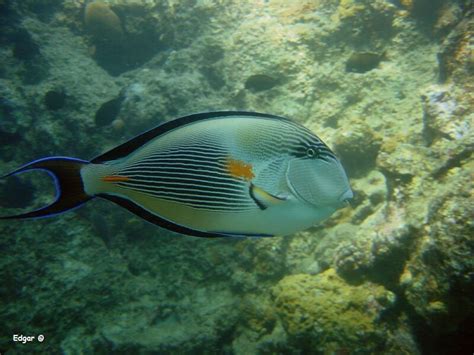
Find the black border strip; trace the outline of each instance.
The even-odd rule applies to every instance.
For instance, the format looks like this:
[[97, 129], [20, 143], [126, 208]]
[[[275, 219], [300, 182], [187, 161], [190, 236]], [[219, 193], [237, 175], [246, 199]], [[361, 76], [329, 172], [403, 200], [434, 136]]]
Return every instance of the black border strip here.
[[113, 202], [125, 208], [134, 214], [149, 222], [177, 233], [203, 238], [242, 237], [273, 237], [273, 235], [261, 234], [238, 234], [222, 232], [213, 233], [211, 232], [205, 232], [192, 229], [179, 225], [151, 213], [130, 200], [114, 195], [97, 194], [97, 196]]

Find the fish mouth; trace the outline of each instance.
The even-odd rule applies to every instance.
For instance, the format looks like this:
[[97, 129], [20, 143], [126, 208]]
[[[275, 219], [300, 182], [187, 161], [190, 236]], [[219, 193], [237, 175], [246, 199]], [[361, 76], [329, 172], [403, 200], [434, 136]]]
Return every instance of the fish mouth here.
[[352, 188], [348, 188], [345, 192], [340, 195], [339, 200], [339, 201], [345, 205], [348, 205], [350, 200], [354, 197], [354, 195], [351, 189]]

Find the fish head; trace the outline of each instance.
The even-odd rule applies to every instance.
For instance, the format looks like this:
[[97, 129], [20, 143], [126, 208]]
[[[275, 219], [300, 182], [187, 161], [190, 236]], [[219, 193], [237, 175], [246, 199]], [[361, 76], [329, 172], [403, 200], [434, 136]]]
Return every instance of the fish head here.
[[319, 153], [317, 148], [308, 148], [305, 156], [297, 157], [290, 160], [288, 166], [286, 175], [287, 183], [292, 193], [299, 199], [319, 208], [326, 208], [328, 207], [336, 209], [346, 206], [349, 200], [353, 198], [353, 194], [346, 173], [340, 162], [333, 153], [325, 149], [324, 152]]

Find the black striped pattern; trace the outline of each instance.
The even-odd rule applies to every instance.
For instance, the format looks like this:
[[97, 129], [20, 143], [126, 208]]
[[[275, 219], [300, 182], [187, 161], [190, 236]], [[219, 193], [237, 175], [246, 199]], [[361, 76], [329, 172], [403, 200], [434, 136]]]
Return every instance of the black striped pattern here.
[[141, 192], [162, 199], [185, 204], [191, 207], [215, 211], [243, 211], [255, 208], [254, 202], [248, 197], [248, 184], [243, 180], [230, 176], [226, 167], [227, 156], [221, 147], [205, 145], [207, 146], [187, 145], [168, 149], [149, 155], [139, 161], [129, 164], [118, 172], [118, 176], [126, 176], [129, 180], [117, 183], [123, 188]]
[[[246, 145], [247, 138], [256, 157], [264, 161], [278, 157], [287, 158], [296, 157], [306, 159], [307, 148], [315, 149], [316, 159], [336, 159], [332, 152], [320, 139], [304, 126], [286, 119], [269, 115], [238, 112], [207, 115], [191, 116], [163, 125], [164, 132], [176, 129], [175, 141], [137, 159], [131, 158], [114, 175], [128, 177], [127, 181], [116, 182], [121, 188], [146, 194], [157, 198], [184, 204], [191, 207], [213, 211], [246, 211], [258, 208], [248, 193], [248, 181], [230, 175], [226, 165], [228, 159], [233, 157], [228, 151], [243, 148], [228, 145], [226, 140], [233, 140], [232, 134], [239, 135], [239, 144]], [[155, 139], [163, 133], [157, 128], [108, 153], [95, 159], [99, 161], [105, 157], [120, 157], [127, 148], [137, 148], [140, 142], [144, 144], [153, 138]], [[273, 166], [270, 172], [261, 174], [267, 178], [262, 187], [271, 180], [271, 186], [278, 186], [276, 179], [284, 179], [278, 166]], [[212, 129], [212, 119], [220, 119], [229, 120], [230, 124], [226, 127], [227, 131], [217, 132]], [[185, 136], [178, 134], [180, 126], [196, 124], [196, 134], [187, 132]]]
[[316, 154], [315, 158], [326, 160], [331, 159], [338, 160], [334, 154], [324, 142], [307, 128], [292, 121], [279, 121], [274, 130], [265, 132], [266, 139], [260, 143], [262, 150], [275, 153], [276, 146], [278, 149], [278, 153], [304, 158], [306, 157], [307, 148], [311, 148], [315, 150]]
[[239, 117], [246, 117], [266, 119], [270, 119], [283, 122], [292, 122], [287, 118], [281, 117], [274, 115], [255, 112], [239, 111], [217, 111], [215, 112], [206, 112], [194, 114], [178, 118], [164, 123], [131, 139], [128, 141], [96, 157], [91, 160], [92, 163], [100, 163], [125, 157], [138, 149], [148, 142], [177, 128], [202, 121], [214, 119], [221, 119]]

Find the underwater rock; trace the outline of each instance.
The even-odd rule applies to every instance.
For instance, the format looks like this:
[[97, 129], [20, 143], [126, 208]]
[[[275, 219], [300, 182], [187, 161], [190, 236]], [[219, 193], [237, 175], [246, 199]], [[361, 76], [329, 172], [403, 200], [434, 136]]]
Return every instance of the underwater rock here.
[[402, 208], [393, 206], [388, 206], [378, 210], [359, 225], [358, 231], [352, 240], [344, 241], [337, 247], [334, 256], [334, 262], [337, 272], [348, 281], [357, 282], [368, 280], [383, 285], [390, 289], [397, 288], [399, 278], [403, 271], [405, 263], [408, 259], [410, 248], [413, 244], [417, 235], [417, 230], [404, 220], [404, 212]]
[[204, 51], [203, 56], [204, 61], [205, 59], [206, 64], [212, 64], [221, 60], [224, 58], [225, 52], [223, 48], [219, 44], [213, 43], [207, 43], [202, 46], [204, 46], [203, 51]]
[[20, 60], [29, 61], [34, 59], [40, 54], [40, 50], [38, 45], [32, 38], [29, 32], [21, 28], [15, 35], [14, 33], [12, 40], [14, 44], [13, 49], [13, 53], [14, 57]]
[[[435, 167], [464, 150], [445, 149], [450, 144], [462, 145], [470, 138], [450, 139], [449, 122], [471, 122], [472, 90], [459, 91], [458, 83], [472, 87], [472, 62], [469, 58], [469, 34], [458, 25], [446, 38], [432, 38], [421, 21], [396, 7], [398, 0], [264, 1], [258, 2], [158, 1], [104, 0], [122, 20], [123, 41], [107, 53], [91, 34], [90, 42], [98, 49], [92, 61], [84, 42], [84, 0], [60, 2], [50, 21], [42, 22], [26, 11], [19, 16], [41, 51], [32, 61], [14, 57], [12, 40], [0, 50], [2, 60], [0, 98], [0, 128], [13, 136], [0, 135], [1, 160], [11, 159], [4, 171], [34, 151], [50, 153], [66, 148], [78, 156], [94, 156], [105, 146], [115, 146], [121, 138], [151, 127], [168, 118], [213, 108], [231, 109], [240, 107], [293, 117], [336, 144], [350, 168], [351, 181], [356, 194], [353, 209], [345, 208], [342, 217], [298, 235], [282, 239], [238, 241], [247, 246], [242, 253], [234, 241], [196, 240], [169, 235], [118, 211], [97, 221], [103, 228], [93, 229], [77, 217], [91, 212], [83, 209], [58, 220], [2, 225], [3, 266], [0, 270], [0, 279], [6, 281], [1, 296], [0, 316], [10, 329], [29, 329], [34, 334], [50, 334], [44, 344], [28, 344], [29, 352], [95, 353], [200, 353], [231, 352], [238, 354], [322, 353], [343, 355], [368, 353], [417, 354], [412, 337], [419, 337], [422, 354], [436, 353], [435, 338], [454, 348], [462, 343], [461, 336], [472, 339], [472, 272], [468, 266], [472, 261], [468, 226], [471, 197], [435, 196], [442, 190], [462, 189], [468, 195], [474, 169], [468, 157], [443, 166], [443, 175], [430, 175], [434, 159]], [[351, 54], [347, 47], [359, 52], [371, 48], [389, 49], [391, 62], [382, 69], [348, 76], [343, 65]], [[401, 294], [398, 302], [373, 323], [374, 313], [366, 314], [360, 299], [369, 295], [373, 282], [349, 287], [354, 281], [380, 281], [385, 288]], [[51, 67], [51, 79], [39, 85], [25, 85], [21, 80], [26, 63], [45, 58]], [[58, 82], [67, 86], [67, 103], [58, 116], [44, 109], [43, 97]], [[248, 76], [265, 73], [283, 79], [282, 85], [253, 95], [249, 89], [242, 89]], [[139, 83], [115, 114], [98, 117], [96, 130], [94, 113], [107, 101], [116, 97], [120, 88]], [[283, 285], [282, 277], [301, 272], [315, 274], [301, 276], [309, 284], [306, 290], [300, 282], [290, 282], [278, 302], [278, 313], [267, 298], [270, 285]], [[436, 82], [435, 53], [438, 49], [447, 87], [425, 90], [426, 86]], [[428, 149], [421, 138], [423, 108], [419, 93], [426, 94], [426, 129], [433, 144]], [[436, 34], [452, 28], [454, 21], [440, 15], [433, 23]], [[408, 182], [396, 189], [404, 196], [396, 205], [394, 189], [387, 189], [398, 175]], [[376, 324], [382, 334], [364, 344], [367, 324]], [[412, 317], [418, 329], [394, 325], [394, 318]], [[332, 282], [321, 270], [334, 267], [340, 275]], [[424, 227], [407, 226], [412, 216], [429, 222]], [[304, 325], [304, 331], [285, 334], [288, 324]], [[454, 113], [444, 116], [443, 109], [451, 100], [457, 104]], [[383, 345], [382, 341], [405, 345], [405, 350], [397, 351]], [[352, 126], [350, 116], [358, 117], [369, 126]], [[425, 329], [425, 322], [440, 330], [445, 320], [446, 332]], [[234, 92], [246, 93], [245, 101], [234, 101]], [[330, 341], [339, 334], [352, 342]], [[249, 336], [236, 345], [236, 339], [248, 330]], [[102, 217], [109, 207], [105, 205], [96, 213]], [[287, 14], [287, 8], [299, 7], [298, 13]], [[464, 180], [449, 180], [464, 171]], [[10, 339], [4, 340], [0, 348], [10, 348]], [[13, 5], [24, 8], [23, 2], [8, 1]], [[334, 116], [334, 126], [323, 124]], [[128, 73], [112, 79], [110, 73]], [[434, 92], [448, 91], [442, 99]], [[243, 298], [255, 303], [241, 306]], [[422, 214], [429, 204], [431, 215]], [[364, 153], [371, 157], [365, 167]], [[330, 18], [336, 11], [339, 23]], [[83, 281], [77, 279], [89, 272]], [[351, 302], [352, 292], [358, 297]]]
[[15, 102], [5, 97], [0, 96], [0, 131], [13, 134], [17, 132], [17, 123], [15, 122], [17, 118], [16, 116], [16, 112], [18, 108]]
[[245, 84], [245, 88], [250, 91], [255, 92], [259, 92], [271, 89], [272, 88], [278, 84], [278, 80], [273, 78], [273, 77], [263, 74], [258, 74], [250, 76], [246, 81]]
[[444, 86], [433, 85], [422, 95], [424, 115], [423, 116], [423, 135], [429, 146], [435, 141], [441, 139], [460, 140], [471, 135], [471, 126], [472, 120], [462, 114], [466, 110], [457, 102], [456, 97], [451, 86], [442, 87]]
[[343, 165], [350, 177], [357, 177], [363, 175], [373, 168], [382, 142], [382, 137], [373, 130], [361, 119], [355, 119], [351, 121], [351, 130], [339, 130], [335, 136], [334, 149], [340, 158]]
[[32, 84], [36, 84], [43, 80], [47, 76], [49, 67], [48, 64], [41, 54], [40, 47], [36, 40], [31, 35], [32, 31], [29, 31], [23, 28], [13, 30], [13, 33], [6, 32], [5, 39], [12, 43], [12, 56], [22, 62], [23, 66], [23, 70], [21, 71], [23, 83], [31, 85]]
[[[92, 47], [91, 54], [100, 66], [106, 70], [110, 75], [116, 76], [141, 66], [148, 61], [165, 46], [166, 36], [160, 31], [166, 31], [159, 11], [154, 10], [155, 4], [151, 2], [134, 2], [124, 1], [114, 2], [113, 8], [107, 3], [97, 1], [87, 5], [84, 14], [84, 21], [86, 30], [91, 35]], [[116, 14], [119, 10], [123, 20]]]
[[253, 273], [246, 272], [242, 270], [236, 270], [232, 275], [230, 279], [231, 286], [236, 294], [240, 293], [244, 293], [255, 292], [258, 288], [258, 283], [257, 276]]
[[436, 20], [439, 10], [443, 4], [444, 0], [399, 0], [401, 5], [411, 14], [419, 20], [425, 22], [429, 24], [433, 24]]
[[64, 90], [62, 89], [55, 89], [49, 91], [45, 94], [44, 99], [43, 101], [45, 106], [50, 110], [57, 110], [63, 108], [66, 102], [66, 98], [67, 96]]
[[[310, 254], [313, 258], [314, 262], [302, 272], [309, 274], [316, 274], [334, 265], [334, 253], [339, 245], [344, 242], [352, 239], [357, 232], [359, 226], [349, 223], [339, 223], [329, 229], [327, 233], [316, 245], [314, 253], [309, 253], [305, 250], [302, 251], [302, 256], [298, 256], [300, 261], [304, 255]], [[309, 238], [313, 236], [308, 236]]]
[[420, 171], [425, 172], [430, 172], [433, 168], [433, 163], [432, 159], [429, 159], [429, 149], [422, 147], [406, 143], [402, 143], [391, 140], [387, 140], [382, 145], [380, 152], [377, 157], [376, 162], [377, 168], [387, 177], [390, 184], [390, 189], [395, 181], [403, 183], [409, 182], [414, 177], [420, 174]]
[[29, 118], [29, 112], [22, 98], [21, 92], [21, 88], [18, 88], [12, 80], [0, 79], [0, 132], [2, 132], [3, 137], [0, 141], [5, 143], [14, 142], [22, 137], [20, 136], [25, 133], [25, 129], [32, 123], [26, 118]]
[[352, 208], [354, 209], [351, 218], [351, 223], [358, 225], [362, 223], [367, 217], [375, 213], [376, 209], [380, 207], [380, 205], [389, 199], [387, 182], [385, 175], [376, 170], [372, 170], [365, 176], [358, 179], [351, 178], [351, 185], [354, 192], [354, 198], [350, 203]]
[[347, 59], [345, 68], [347, 72], [364, 73], [376, 68], [377, 68], [381, 61], [387, 60], [385, 52], [381, 54], [369, 52], [358, 52], [353, 54]]
[[239, 312], [241, 314], [241, 318], [245, 323], [245, 329], [261, 336], [271, 333], [275, 326], [277, 317], [275, 313], [275, 310], [272, 304], [267, 297], [256, 297], [253, 293], [248, 293], [247, 296], [242, 297]]
[[376, 43], [390, 38], [393, 34], [393, 21], [396, 14], [396, 7], [388, 1], [368, 1], [340, 0], [337, 9], [331, 17], [335, 25], [339, 27], [339, 35], [344, 37], [346, 41], [356, 48], [362, 48], [366, 47], [368, 43]]
[[449, 149], [448, 153], [441, 163], [440, 162], [432, 172], [431, 175], [434, 178], [441, 178], [450, 172], [451, 169], [455, 169], [457, 167], [461, 167], [467, 163], [472, 156], [474, 152], [474, 140], [471, 139], [471, 143], [465, 144], [461, 144]]
[[[254, 244], [250, 243], [241, 243], [237, 245], [239, 258], [240, 258], [245, 269], [250, 268], [252, 275], [248, 281], [250, 284], [248, 286], [255, 281], [260, 285], [264, 280], [266, 281], [279, 280], [288, 271], [286, 263], [281, 261], [287, 257], [286, 255], [289, 241], [284, 238], [267, 238], [259, 243]], [[241, 273], [238, 273], [232, 277], [233, 284], [236, 284], [245, 275]]]
[[472, 19], [466, 17], [452, 30], [442, 42], [438, 56], [440, 74], [439, 74], [441, 82], [445, 82], [450, 79], [461, 84], [472, 84], [472, 77], [474, 74], [474, 51], [472, 48], [472, 39], [474, 35], [474, 27], [472, 24]]
[[[226, 290], [219, 290], [214, 287], [208, 288], [196, 285], [179, 300], [170, 297], [168, 302], [155, 296], [145, 295], [139, 296], [137, 301], [124, 305], [105, 320], [101, 320], [101, 337], [99, 349], [106, 352], [110, 349], [110, 344], [114, 344], [114, 350], [136, 353], [158, 353], [162, 354], [181, 353], [199, 353], [199, 350], [205, 349], [210, 351], [222, 348], [222, 339], [223, 333], [232, 338], [233, 329], [239, 319], [240, 313], [239, 300]], [[162, 286], [156, 289], [159, 296], [162, 292]], [[142, 287], [138, 282], [135, 286]], [[188, 270], [188, 274], [194, 271]], [[123, 314], [129, 314], [125, 318]]]
[[329, 269], [318, 275], [297, 274], [284, 277], [273, 289], [274, 301], [277, 313], [288, 336], [288, 341], [296, 346], [302, 352], [308, 351], [312, 353], [335, 353], [349, 349], [353, 353], [368, 353], [383, 349], [388, 330], [380, 321], [382, 313], [393, 307], [395, 300], [394, 294], [381, 286], [370, 283], [365, 283], [358, 286], [351, 286], [336, 274], [335, 269]]
[[[470, 348], [469, 344], [473, 337], [473, 329], [470, 325], [474, 318], [474, 301], [472, 297], [474, 293], [474, 245], [472, 237], [474, 233], [474, 216], [472, 205], [474, 187], [472, 177], [474, 165], [472, 160], [463, 168], [456, 168], [451, 170], [437, 190], [437, 195], [430, 202], [425, 226], [417, 247], [413, 252], [400, 279], [403, 288], [407, 299], [414, 309], [430, 326], [427, 344], [440, 353], [462, 353], [463, 349]], [[435, 337], [442, 334], [452, 339], [450, 344], [439, 344]]]
[[438, 17], [434, 25], [434, 31], [439, 35], [443, 35], [447, 33], [462, 19], [463, 11], [460, 3], [456, 2], [444, 2], [441, 6]]

